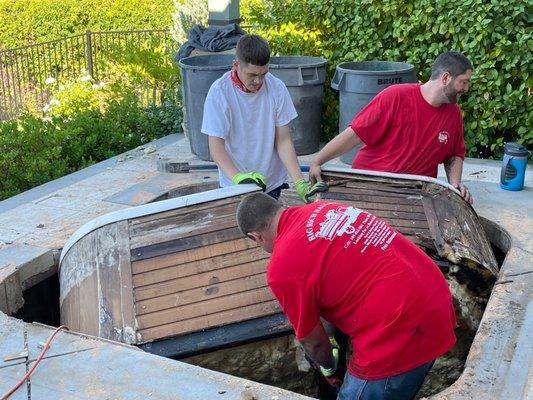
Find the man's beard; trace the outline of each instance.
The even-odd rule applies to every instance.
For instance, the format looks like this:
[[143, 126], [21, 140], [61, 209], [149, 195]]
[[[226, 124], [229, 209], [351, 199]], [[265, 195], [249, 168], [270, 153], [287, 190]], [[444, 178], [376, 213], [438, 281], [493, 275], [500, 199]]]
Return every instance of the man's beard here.
[[455, 90], [455, 89], [451, 83], [450, 85], [446, 86], [443, 88], [443, 92], [447, 99], [450, 104], [455, 104], [458, 102], [459, 96], [462, 94]]

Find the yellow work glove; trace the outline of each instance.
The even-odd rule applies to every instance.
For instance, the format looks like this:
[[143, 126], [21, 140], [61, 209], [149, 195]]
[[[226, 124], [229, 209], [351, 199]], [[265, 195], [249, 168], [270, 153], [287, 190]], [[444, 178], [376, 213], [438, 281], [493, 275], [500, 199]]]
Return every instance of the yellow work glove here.
[[300, 179], [295, 182], [295, 189], [299, 197], [306, 203], [310, 203], [315, 199], [318, 192], [324, 192], [329, 189], [328, 185], [324, 182], [318, 182], [312, 185], [303, 179]]
[[266, 191], [266, 180], [265, 176], [260, 173], [256, 172], [250, 172], [246, 173], [239, 173], [235, 174], [232, 178], [232, 182], [235, 184], [244, 184], [251, 183], [255, 184], [260, 187], [264, 191]]

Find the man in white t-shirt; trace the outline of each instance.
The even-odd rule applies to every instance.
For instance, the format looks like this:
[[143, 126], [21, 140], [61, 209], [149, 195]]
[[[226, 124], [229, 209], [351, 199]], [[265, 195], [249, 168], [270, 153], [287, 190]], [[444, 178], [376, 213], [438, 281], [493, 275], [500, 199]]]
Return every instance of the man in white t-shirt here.
[[219, 170], [220, 187], [243, 183], [255, 183], [277, 200], [282, 189], [287, 188], [287, 171], [295, 184], [295, 188], [302, 200], [308, 202], [311, 196], [318, 191], [325, 190], [321, 185], [310, 186], [303, 178], [292, 141], [289, 134], [288, 124], [297, 114], [287, 89], [283, 82], [269, 73], [270, 49], [268, 44], [261, 36], [248, 34], [241, 37], [236, 47], [236, 58], [233, 62], [233, 68], [212, 84], [205, 102], [202, 128], [202, 132], [209, 136], [208, 140], [210, 153]]

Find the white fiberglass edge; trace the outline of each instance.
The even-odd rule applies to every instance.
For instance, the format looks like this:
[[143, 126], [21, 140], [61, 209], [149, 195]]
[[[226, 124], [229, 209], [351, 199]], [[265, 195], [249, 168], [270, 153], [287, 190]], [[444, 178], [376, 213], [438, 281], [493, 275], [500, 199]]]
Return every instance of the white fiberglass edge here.
[[184, 207], [207, 202], [259, 191], [260, 189], [256, 184], [239, 184], [180, 197], [133, 207], [113, 212], [100, 216], [86, 223], [74, 232], [64, 245], [60, 256], [59, 265], [61, 265], [62, 260], [72, 246], [83, 237], [95, 230], [101, 227], [120, 221], [163, 212]]

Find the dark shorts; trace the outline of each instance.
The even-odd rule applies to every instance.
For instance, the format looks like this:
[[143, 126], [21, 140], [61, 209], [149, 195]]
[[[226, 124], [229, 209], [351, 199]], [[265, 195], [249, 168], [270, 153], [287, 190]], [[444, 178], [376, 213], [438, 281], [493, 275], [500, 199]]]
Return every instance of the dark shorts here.
[[267, 193], [270, 196], [277, 200], [278, 200], [282, 190], [284, 189], [288, 189], [289, 187], [290, 186], [286, 183], [285, 183], [280, 186]]

